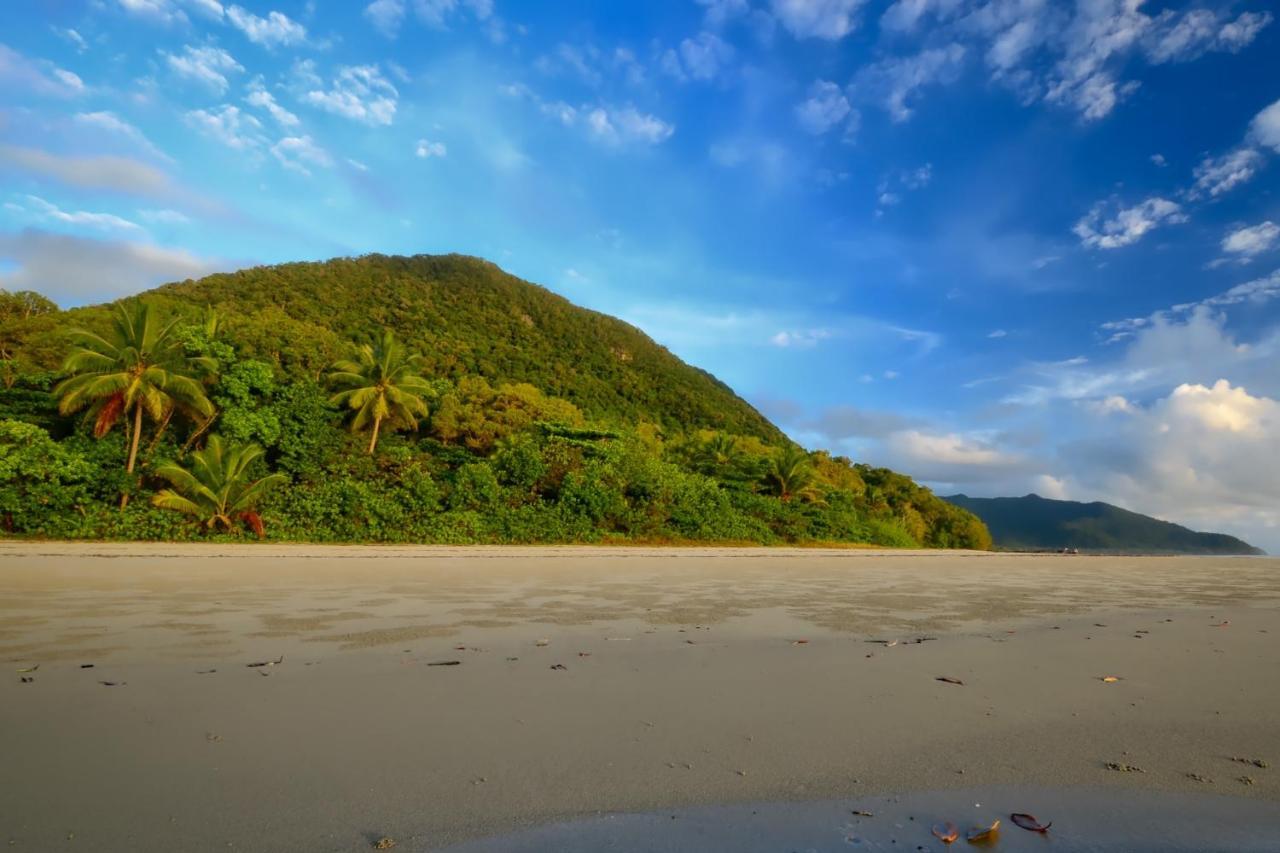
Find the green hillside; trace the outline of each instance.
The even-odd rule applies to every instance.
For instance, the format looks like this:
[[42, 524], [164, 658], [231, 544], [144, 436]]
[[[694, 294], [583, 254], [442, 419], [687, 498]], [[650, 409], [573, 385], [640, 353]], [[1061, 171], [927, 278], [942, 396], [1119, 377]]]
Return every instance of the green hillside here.
[[1048, 499], [1032, 494], [1023, 497], [991, 498], [972, 498], [962, 494], [944, 498], [978, 515], [987, 525], [997, 547], [1018, 550], [1074, 548], [1091, 551], [1224, 555], [1257, 555], [1265, 552], [1226, 534], [1196, 532], [1184, 527], [1100, 502], [1086, 503]]
[[34, 293], [0, 294], [0, 531], [9, 535], [161, 539], [240, 535], [249, 529], [287, 540], [476, 542], [661, 541], [862, 543], [895, 546], [988, 548], [991, 540], [980, 521], [899, 474], [796, 447], [769, 421], [707, 372], [689, 366], [625, 322], [582, 308], [479, 259], [458, 256], [374, 257], [253, 268], [165, 286], [116, 303], [62, 311]]

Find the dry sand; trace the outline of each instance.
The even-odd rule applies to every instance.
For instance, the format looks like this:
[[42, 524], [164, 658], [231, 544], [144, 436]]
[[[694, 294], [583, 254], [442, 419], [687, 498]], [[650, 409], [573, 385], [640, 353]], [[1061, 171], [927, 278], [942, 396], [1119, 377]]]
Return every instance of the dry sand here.
[[[0, 549], [0, 838], [16, 850], [192, 850], [355, 851], [389, 835], [401, 849], [430, 849], [580, 816], [778, 801], [870, 802], [896, 792], [1034, 789], [1229, 795], [1279, 819], [1280, 743], [1280, 560], [1264, 558], [1123, 558], [807, 550], [90, 545], [7, 542]], [[1053, 793], [1040, 793], [1037, 808], [1052, 808]], [[894, 849], [916, 850], [918, 831]], [[1146, 772], [1107, 770], [1108, 761]]]

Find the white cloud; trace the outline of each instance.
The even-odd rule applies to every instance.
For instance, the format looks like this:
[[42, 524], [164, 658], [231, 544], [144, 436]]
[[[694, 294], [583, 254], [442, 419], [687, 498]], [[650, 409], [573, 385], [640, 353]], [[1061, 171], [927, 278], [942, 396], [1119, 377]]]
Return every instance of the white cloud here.
[[285, 137], [271, 147], [271, 153], [282, 166], [305, 176], [312, 175], [308, 165], [327, 168], [333, 166], [333, 159], [329, 154], [314, 143], [310, 136]]
[[771, 10], [780, 23], [797, 38], [818, 38], [838, 41], [857, 27], [857, 14], [865, 0], [771, 0]]
[[1243, 146], [1218, 157], [1207, 157], [1194, 168], [1194, 184], [1187, 196], [1194, 200], [1202, 197], [1206, 194], [1213, 199], [1250, 180], [1263, 167], [1264, 159], [1261, 153], [1255, 149]]
[[946, 46], [926, 49], [914, 55], [890, 58], [865, 67], [855, 78], [855, 89], [881, 102], [895, 122], [906, 121], [913, 113], [908, 101], [917, 91], [932, 84], [950, 82], [958, 75], [966, 50], [960, 43], [952, 43]]
[[1272, 248], [1280, 237], [1280, 227], [1270, 221], [1265, 221], [1257, 225], [1239, 228], [1228, 233], [1224, 238], [1221, 245], [1223, 251], [1251, 258], [1263, 253]]
[[1152, 197], [1134, 206], [1120, 209], [1114, 201], [1097, 203], [1074, 227], [1073, 231], [1087, 248], [1116, 249], [1136, 243], [1146, 234], [1163, 224], [1175, 224], [1188, 221], [1177, 203], [1158, 197]]
[[794, 347], [799, 348], [812, 348], [822, 341], [833, 337], [833, 331], [823, 328], [813, 328], [815, 329], [791, 330], [784, 330], [778, 332], [769, 338], [769, 342], [775, 346], [782, 348]]
[[244, 112], [234, 105], [225, 105], [211, 110], [189, 110], [185, 115], [187, 123], [204, 134], [235, 150], [246, 150], [260, 146], [265, 142], [262, 132], [262, 125], [253, 115]]
[[53, 32], [71, 43], [76, 49], [78, 53], [84, 53], [88, 48], [88, 43], [75, 28], [66, 28], [52, 27]]
[[269, 11], [266, 18], [260, 17], [237, 5], [232, 5], [226, 9], [227, 19], [233, 26], [242, 31], [250, 41], [267, 47], [290, 46], [305, 43], [307, 39], [307, 32], [304, 26], [278, 11]]
[[184, 250], [168, 249], [145, 243], [108, 241], [35, 230], [26, 230], [16, 234], [0, 233], [0, 255], [16, 264], [10, 272], [0, 272], [0, 287], [12, 290], [33, 289], [43, 293], [64, 306], [99, 302], [116, 297], [135, 293], [165, 282], [202, 276], [217, 271], [220, 262], [196, 256]]
[[224, 16], [225, 11], [219, 0], [186, 0], [187, 5], [195, 9], [206, 17], [215, 20], [222, 20]]
[[823, 134], [846, 119], [853, 110], [838, 84], [823, 80], [817, 80], [810, 88], [809, 97], [796, 108], [797, 119], [804, 129], [815, 135]]
[[621, 108], [598, 106], [588, 111], [584, 109], [586, 127], [593, 138], [609, 144], [639, 143], [653, 145], [661, 144], [673, 135], [676, 127], [656, 116], [643, 113], [630, 106]]
[[1258, 144], [1269, 148], [1280, 154], [1280, 100], [1277, 100], [1258, 113], [1250, 124], [1249, 137]]
[[880, 17], [880, 27], [886, 31], [910, 33], [915, 31], [925, 17], [932, 15], [939, 19], [946, 19], [958, 11], [963, 7], [963, 0], [896, 0]]
[[81, 95], [87, 90], [80, 77], [45, 60], [31, 59], [0, 43], [0, 85], [13, 92], [27, 92], [39, 95], [63, 98]]
[[244, 71], [243, 67], [225, 50], [208, 46], [198, 47], [187, 45], [181, 54], [176, 55], [160, 51], [170, 68], [179, 75], [201, 83], [220, 95], [225, 93], [229, 85], [226, 74]]
[[374, 0], [364, 9], [364, 14], [378, 31], [388, 38], [394, 38], [398, 35], [400, 27], [406, 14], [406, 9], [403, 0]]
[[26, 195], [25, 200], [28, 211], [40, 217], [67, 225], [84, 226], [103, 230], [142, 231], [138, 224], [113, 214], [83, 211], [65, 211], [44, 199], [33, 195]]
[[708, 81], [716, 78], [732, 59], [734, 52], [730, 45], [714, 33], [703, 31], [694, 38], [684, 38], [677, 49], [669, 49], [663, 54], [662, 68], [670, 74], [681, 80], [688, 78], [703, 81]]
[[305, 93], [305, 100], [313, 105], [338, 115], [373, 126], [390, 125], [393, 121], [397, 106], [398, 92], [394, 86], [384, 78], [375, 65], [341, 67], [328, 91], [314, 89]]
[[185, 13], [170, 0], [118, 0], [118, 4], [125, 12], [165, 25], [188, 22]]
[[1155, 165], [1162, 168], [1168, 165], [1165, 157], [1161, 153], [1157, 153], [1150, 155], [1149, 160]]
[[171, 159], [150, 142], [138, 128], [127, 122], [114, 113], [107, 111], [99, 111], [88, 113], [78, 113], [73, 116], [73, 121], [80, 125], [99, 129], [126, 139], [142, 151], [155, 157], [167, 161]]
[[477, 20], [488, 20], [492, 15], [492, 0], [413, 0], [414, 12], [423, 23], [436, 28], [444, 28], [449, 18], [461, 9], [469, 10]]
[[1168, 10], [1160, 15], [1146, 40], [1146, 54], [1153, 64], [1191, 61], [1210, 51], [1238, 52], [1250, 44], [1262, 30], [1272, 22], [1271, 13], [1244, 12], [1233, 21], [1221, 21], [1215, 12], [1203, 8], [1189, 9], [1180, 16]]
[[998, 339], [1003, 338], [1007, 336], [1007, 331], [1003, 329], [997, 329], [987, 334], [987, 338], [992, 339]]
[[249, 83], [248, 92], [244, 102], [267, 111], [280, 126], [287, 129], [297, 126], [300, 122], [297, 116], [279, 104], [271, 93], [265, 89], [260, 77]]
[[745, 16], [750, 13], [750, 6], [747, 0], [694, 0], [700, 5], [706, 8], [704, 15], [704, 20], [708, 27], [721, 28], [734, 19]]
[[443, 158], [447, 156], [447, 146], [442, 142], [435, 142], [425, 139], [419, 139], [415, 147], [415, 156], [424, 159], [428, 159], [432, 157]]

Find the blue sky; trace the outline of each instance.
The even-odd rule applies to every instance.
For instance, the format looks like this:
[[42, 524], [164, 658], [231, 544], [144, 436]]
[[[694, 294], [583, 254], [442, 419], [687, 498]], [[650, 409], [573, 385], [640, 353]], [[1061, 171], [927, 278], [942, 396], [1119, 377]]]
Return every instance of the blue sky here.
[[1102, 499], [1202, 528], [1228, 530], [1280, 552], [1280, 24], [1266, 2], [1162, 3], [1133, 0], [665, 0], [637, 3], [387, 0], [348, 2], [173, 0], [12, 3], [0, 28], [0, 287], [40, 289], [65, 306], [105, 300], [167, 281], [240, 266], [371, 252], [477, 254], [585, 305], [626, 318], [686, 359], [713, 371], [802, 441], [913, 474], [941, 491]]

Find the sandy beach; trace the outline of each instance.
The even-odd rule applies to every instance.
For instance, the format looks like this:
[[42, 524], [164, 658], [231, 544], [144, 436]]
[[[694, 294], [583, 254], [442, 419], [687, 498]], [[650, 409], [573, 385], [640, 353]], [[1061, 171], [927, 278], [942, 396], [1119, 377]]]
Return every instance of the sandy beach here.
[[[1271, 558], [1165, 558], [759, 549], [220, 546], [2, 542], [0, 551], [0, 838], [14, 850], [194, 850], [358, 851], [391, 837], [399, 850], [569, 848], [551, 837], [501, 846], [492, 837], [613, 813], [652, 814], [767, 803], [842, 804], [849, 810], [831, 849], [857, 841], [867, 849], [943, 849], [926, 831], [954, 791], [952, 821], [979, 820], [970, 791], [997, 791], [1001, 809], [1016, 810], [1019, 790], [1043, 820], [1061, 803], [1058, 832], [1079, 832], [1091, 798], [1170, 795], [1183, 816], [1241, 804], [1238, 820], [1280, 830], [1280, 560]], [[927, 791], [904, 818], [887, 804]], [[1027, 840], [1006, 828], [1007, 850]]]

